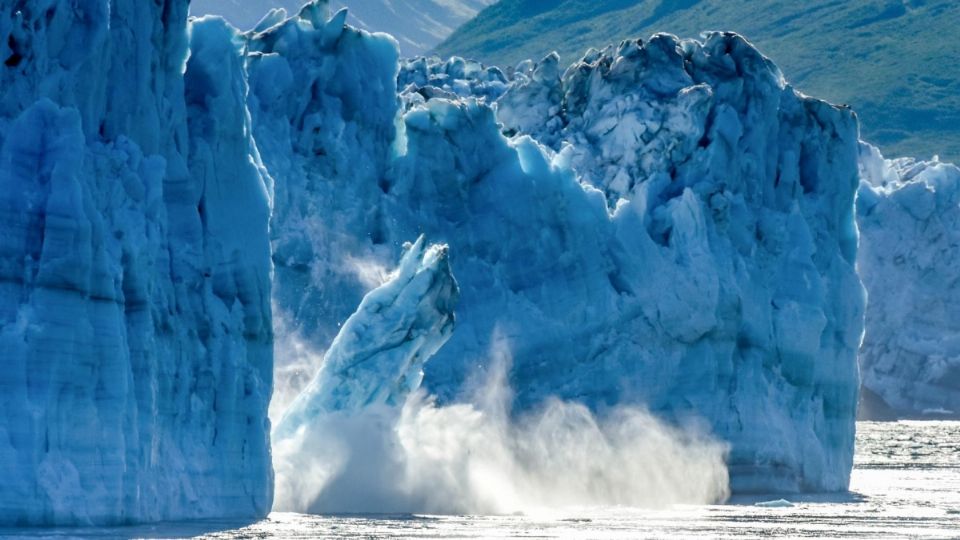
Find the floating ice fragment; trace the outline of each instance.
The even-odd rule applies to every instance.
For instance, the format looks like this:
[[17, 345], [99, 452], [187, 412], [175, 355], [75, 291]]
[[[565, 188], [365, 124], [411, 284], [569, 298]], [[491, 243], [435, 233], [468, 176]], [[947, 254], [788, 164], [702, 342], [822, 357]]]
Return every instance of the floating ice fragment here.
[[784, 499], [775, 500], [760, 502], [756, 503], [755, 506], [765, 508], [790, 508], [796, 506], [791, 502]]

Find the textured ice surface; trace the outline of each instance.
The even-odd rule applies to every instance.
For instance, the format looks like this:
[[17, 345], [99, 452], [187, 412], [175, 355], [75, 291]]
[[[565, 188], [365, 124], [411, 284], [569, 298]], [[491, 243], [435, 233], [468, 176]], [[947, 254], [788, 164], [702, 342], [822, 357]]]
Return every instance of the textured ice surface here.
[[[273, 232], [277, 309], [299, 326], [295, 329], [321, 351], [375, 280], [368, 279], [398, 256], [402, 240], [420, 235], [450, 245], [450, 263], [461, 287], [457, 329], [425, 369], [424, 387], [445, 402], [463, 400], [465, 386], [488, 369], [492, 336], [503, 336], [515, 360], [508, 376], [518, 410], [534, 407], [550, 396], [580, 401], [599, 411], [617, 404], [640, 403], [668, 418], [705, 417], [715, 434], [732, 443], [731, 468], [735, 489], [846, 489], [851, 465], [857, 386], [856, 352], [862, 334], [863, 290], [854, 270], [857, 236], [852, 205], [858, 181], [856, 120], [850, 111], [794, 93], [773, 65], [737, 35], [711, 34], [703, 44], [660, 35], [646, 44], [630, 40], [617, 49], [591, 53], [564, 74], [552, 60], [524, 67], [524, 84], [514, 84], [498, 102], [499, 119], [485, 100], [453, 99], [457, 88], [431, 82], [436, 94], [414, 85], [397, 100], [397, 54], [388, 39], [359, 32], [319, 16], [291, 20], [250, 38], [251, 109], [264, 160], [277, 182]], [[409, 66], [402, 77], [431, 76], [441, 68]]]
[[[856, 352], [862, 330], [863, 296], [854, 269], [856, 234], [851, 203], [856, 182], [856, 122], [851, 112], [798, 94], [785, 84], [777, 68], [737, 35], [713, 33], [702, 44], [659, 34], [648, 42], [626, 41], [616, 48], [590, 52], [563, 73], [557, 68], [555, 55], [546, 58], [497, 102], [498, 117], [509, 132], [529, 133], [555, 149], [581, 175], [582, 181], [603, 190], [609, 206], [619, 214], [627, 206], [635, 208], [639, 223], [630, 240], [648, 248], [631, 248], [629, 257], [639, 259], [635, 275], [621, 269], [617, 280], [638, 298], [637, 306], [658, 337], [644, 344], [650, 364], [662, 364], [652, 377], [640, 371], [635, 379], [664, 381], [664, 358], [674, 357], [688, 369], [710, 369], [698, 377], [678, 370], [675, 386], [662, 395], [638, 390], [654, 407], [675, 408], [677, 401], [696, 404], [698, 399], [677, 394], [703, 392], [716, 402], [697, 405], [734, 444], [731, 465], [736, 487], [750, 489], [751, 480], [737, 481], [762, 469], [758, 484], [832, 489], [845, 486], [853, 435], [851, 412], [857, 384]], [[659, 341], [667, 352], [650, 354], [651, 342]], [[636, 363], [637, 352], [622, 354]], [[685, 376], [697, 379], [696, 391]]]
[[322, 367], [310, 383], [286, 411], [274, 431], [276, 440], [282, 441], [324, 414], [340, 411], [359, 411], [365, 408], [380, 405], [394, 407], [402, 405], [410, 393], [419, 389], [423, 378], [423, 366], [449, 338], [454, 328], [454, 310], [459, 294], [456, 282], [450, 272], [446, 246], [428, 246], [422, 237], [409, 247], [393, 276], [385, 283], [365, 296], [358, 309], [347, 321], [327, 352]]
[[0, 522], [30, 524], [100, 523], [221, 516], [260, 516], [270, 509], [272, 486], [266, 413], [272, 374], [272, 344], [267, 181], [250, 139], [242, 66], [232, 32], [216, 20], [196, 24], [188, 44], [186, 0], [159, 3], [136, 0], [37, 1], [0, 3], [0, 204], [0, 409]]
[[[957, 168], [949, 164], [902, 159], [885, 162], [876, 150], [865, 147], [861, 153], [861, 170], [864, 180], [860, 193], [861, 253], [858, 264], [869, 289], [866, 334], [861, 360], [867, 390], [861, 413], [869, 415], [941, 416], [958, 414], [957, 390], [960, 385], [955, 321], [960, 320], [952, 307], [953, 273], [950, 269], [956, 255]], [[407, 102], [419, 102], [423, 96], [469, 93], [497, 103], [498, 117], [507, 133], [532, 133], [558, 150], [568, 143], [576, 167], [585, 180], [605, 188], [611, 204], [632, 191], [632, 179], [647, 174], [655, 159], [670, 164], [676, 151], [672, 139], [655, 140], [660, 121], [669, 128], [690, 122], [689, 111], [695, 104], [697, 94], [689, 94], [686, 106], [674, 108], [668, 117], [650, 120], [659, 114], [650, 104], [623, 99], [622, 92], [609, 92], [610, 80], [593, 76], [587, 83], [572, 83], [592, 64], [602, 62], [602, 53], [593, 51], [566, 74], [560, 74], [555, 54], [536, 64], [525, 62], [508, 71], [507, 95], [503, 97], [504, 84], [490, 83], [479, 68], [450, 69], [463, 61], [416, 60], [403, 64], [400, 81], [416, 83], [407, 89]], [[571, 84], [585, 84], [591, 95], [619, 95], [619, 99], [602, 98], [594, 109], [580, 113], [575, 105], [578, 97], [568, 95]], [[637, 136], [659, 151], [640, 156], [634, 150]], [[879, 396], [894, 408], [890, 409], [872, 397]], [[604, 107], [617, 110], [613, 115], [603, 111]], [[427, 78], [417, 75], [422, 72], [433, 75]]]
[[498, 67], [487, 67], [477, 62], [454, 57], [442, 62], [437, 58], [419, 58], [401, 61], [398, 84], [406, 105], [419, 104], [430, 98], [441, 97], [452, 99], [474, 97], [491, 102], [500, 97], [508, 88], [508, 78]]
[[862, 181], [857, 206], [861, 237], [858, 267], [869, 295], [866, 317], [867, 327], [861, 357], [864, 385], [877, 394], [899, 414], [908, 416], [960, 414], [960, 277], [956, 269], [960, 266], [960, 168], [936, 161], [924, 162], [911, 159], [884, 160], [876, 148], [864, 144], [861, 148]]

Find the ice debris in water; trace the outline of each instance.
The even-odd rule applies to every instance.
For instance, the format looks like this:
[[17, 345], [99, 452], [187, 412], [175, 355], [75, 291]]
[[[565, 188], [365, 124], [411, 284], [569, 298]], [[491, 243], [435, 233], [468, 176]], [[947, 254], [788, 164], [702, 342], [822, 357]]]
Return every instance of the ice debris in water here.
[[776, 500], [766, 501], [755, 503], [755, 506], [765, 508], [791, 508], [795, 506], [792, 502], [784, 499], [780, 499]]

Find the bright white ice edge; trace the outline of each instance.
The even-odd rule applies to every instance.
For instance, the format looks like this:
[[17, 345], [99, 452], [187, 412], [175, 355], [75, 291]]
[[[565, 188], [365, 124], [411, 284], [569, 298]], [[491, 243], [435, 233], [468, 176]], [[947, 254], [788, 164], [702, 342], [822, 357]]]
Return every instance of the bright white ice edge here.
[[[272, 314], [292, 325], [281, 343], [301, 343], [305, 357], [325, 348], [413, 238], [445, 243], [460, 291], [456, 327], [425, 367], [422, 389], [438, 401], [417, 404], [410, 382], [367, 371], [353, 383], [369, 396], [397, 395], [388, 402], [410, 413], [398, 426], [427, 414], [485, 410], [471, 400], [497, 372], [491, 345], [504, 339], [512, 360], [502, 379], [515, 393], [501, 406], [515, 414], [480, 426], [511, 433], [501, 444], [508, 467], [533, 459], [522, 448], [527, 426], [550, 398], [577, 402], [559, 405], [610, 442], [605, 420], [638, 403], [671, 426], [701, 420], [709, 449], [714, 438], [730, 445], [730, 476], [734, 490], [845, 490], [851, 467], [864, 298], [854, 267], [857, 239], [853, 209], [858, 180], [857, 127], [852, 112], [794, 93], [774, 66], [738, 35], [711, 34], [701, 43], [660, 36], [589, 54], [563, 74], [554, 59], [525, 66], [508, 85], [504, 73], [453, 60], [449, 90], [409, 80], [399, 98], [396, 41], [344, 26], [345, 12], [328, 19], [325, 2], [314, 2], [287, 21], [276, 11], [244, 36], [215, 18], [186, 23], [187, 0], [158, 5], [131, 0], [40, 1], [0, 8], [0, 227], [0, 344], [11, 360], [0, 377], [0, 476], [9, 480], [0, 494], [0, 521], [14, 523], [101, 523], [265, 514], [273, 494], [267, 409], [272, 381]], [[406, 378], [425, 360], [414, 352], [389, 358]], [[496, 112], [485, 100], [456, 98], [477, 89], [502, 96]], [[439, 77], [419, 63], [400, 76]]]

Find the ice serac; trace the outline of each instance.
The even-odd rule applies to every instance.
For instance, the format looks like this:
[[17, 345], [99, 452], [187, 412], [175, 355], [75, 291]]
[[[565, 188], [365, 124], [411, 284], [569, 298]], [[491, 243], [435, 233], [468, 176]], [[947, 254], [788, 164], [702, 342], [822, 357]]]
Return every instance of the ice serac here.
[[0, 465], [0, 524], [92, 524], [209, 517], [255, 517], [268, 512], [272, 495], [267, 408], [271, 389], [272, 349], [267, 181], [255, 158], [244, 101], [246, 89], [235, 36], [220, 23], [204, 23], [193, 28], [193, 56], [188, 63], [187, 1], [143, 2], [136, 0], [40, 0], [0, 5], [0, 273]]
[[[665, 36], [592, 53], [563, 73], [556, 59], [519, 69], [494, 109], [487, 103], [500, 93], [498, 76], [477, 66], [406, 64], [400, 76], [405, 88], [398, 100], [396, 51], [388, 39], [344, 27], [341, 22], [296, 19], [250, 35], [251, 112], [265, 162], [276, 181], [276, 209], [272, 223], [278, 313], [291, 314], [303, 336], [322, 350], [364, 293], [377, 284], [368, 278], [398, 256], [401, 242], [421, 234], [450, 246], [450, 263], [461, 289], [457, 328], [425, 369], [424, 388], [445, 403], [470, 396], [466, 386], [490, 367], [493, 336], [510, 345], [513, 364], [509, 376], [517, 412], [530, 409], [549, 397], [580, 401], [601, 412], [614, 404], [643, 404], [666, 419], [704, 418], [717, 436], [732, 443], [731, 470], [735, 490], [839, 490], [847, 487], [851, 467], [858, 380], [856, 353], [863, 331], [864, 294], [854, 269], [858, 241], [853, 206], [857, 183], [857, 122], [851, 111], [796, 94], [773, 64], [736, 34], [712, 34], [702, 43]], [[460, 98], [476, 89], [482, 99]]]
[[381, 405], [401, 407], [410, 393], [420, 388], [424, 364], [450, 339], [454, 326], [454, 311], [459, 295], [458, 286], [451, 273], [446, 245], [427, 245], [423, 236], [409, 246], [396, 271], [388, 281], [366, 295], [355, 313], [349, 318], [325, 355], [322, 367], [310, 383], [285, 412], [273, 433], [278, 440], [285, 439], [323, 415], [340, 411], [357, 412], [368, 407]]
[[864, 386], [881, 398], [902, 417], [957, 416], [960, 412], [960, 275], [956, 270], [960, 264], [960, 168], [938, 161], [926, 162], [909, 159], [885, 160], [876, 148], [864, 144], [861, 148], [862, 181], [857, 206], [861, 237], [858, 266], [869, 296], [866, 314], [867, 327], [861, 357]]

